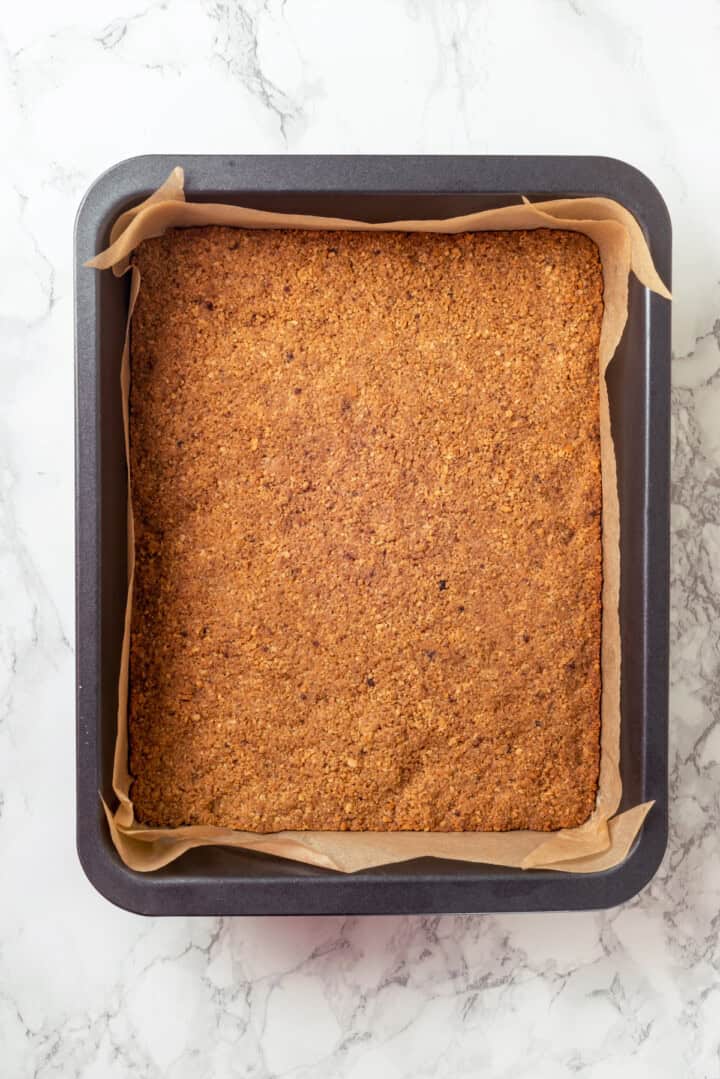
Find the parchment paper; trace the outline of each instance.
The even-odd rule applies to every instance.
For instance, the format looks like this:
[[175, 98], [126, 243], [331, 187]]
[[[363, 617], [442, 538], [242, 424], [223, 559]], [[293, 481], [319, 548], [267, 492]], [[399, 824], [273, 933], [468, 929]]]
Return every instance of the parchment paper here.
[[[615, 455], [611, 430], [605, 372], [619, 342], [627, 317], [628, 280], [631, 269], [645, 286], [669, 299], [670, 295], [657, 274], [640, 226], [628, 211], [614, 201], [602, 198], [556, 200], [532, 205], [528, 202], [451, 219], [374, 224], [338, 219], [272, 213], [221, 204], [185, 202], [183, 169], [175, 168], [165, 183], [145, 202], [121, 215], [112, 228], [110, 246], [87, 264], [120, 276], [131, 268], [129, 256], [139, 243], [172, 227], [219, 225], [248, 228], [346, 229], [376, 231], [422, 231], [448, 233], [468, 231], [558, 228], [586, 233], [599, 247], [604, 280], [604, 309], [599, 350], [603, 576], [601, 655], [601, 758], [596, 808], [584, 826], [552, 832], [515, 831], [502, 833], [352, 832], [286, 832], [259, 834], [207, 826], [150, 828], [136, 822], [129, 792], [127, 711], [130, 626], [134, 569], [134, 533], [130, 489], [128, 493], [128, 593], [118, 692], [118, 724], [112, 784], [119, 803], [115, 811], [104, 805], [113, 840], [122, 859], [132, 870], [147, 871], [159, 868], [196, 845], [221, 844], [260, 851], [345, 872], [426, 856], [473, 861], [526, 868], [539, 867], [581, 873], [613, 867], [623, 860], [653, 803], [644, 803], [615, 816], [622, 794], [619, 761], [620, 730], [619, 519]], [[131, 298], [120, 378], [127, 453], [129, 436], [128, 407], [130, 368], [129, 330], [132, 311], [140, 286], [139, 271], [132, 267]]]

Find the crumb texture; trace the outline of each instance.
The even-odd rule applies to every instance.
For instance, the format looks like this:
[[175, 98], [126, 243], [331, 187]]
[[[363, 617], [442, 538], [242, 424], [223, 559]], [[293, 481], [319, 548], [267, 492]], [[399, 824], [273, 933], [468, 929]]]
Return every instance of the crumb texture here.
[[131, 791], [139, 820], [154, 825], [211, 824], [251, 830], [551, 830], [584, 822], [594, 807], [599, 765], [601, 571], [598, 355], [603, 279], [597, 248], [582, 234], [552, 230], [457, 235], [233, 230], [211, 227], [173, 231], [142, 244], [135, 258], [143, 281], [132, 325], [130, 434], [137, 563], [131, 642], [130, 707]]

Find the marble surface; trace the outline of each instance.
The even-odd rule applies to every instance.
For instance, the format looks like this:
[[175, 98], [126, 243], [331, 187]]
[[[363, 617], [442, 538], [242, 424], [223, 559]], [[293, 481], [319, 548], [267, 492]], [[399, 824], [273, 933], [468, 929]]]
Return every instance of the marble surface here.
[[[8, 1079], [266, 1077], [385, 1079], [474, 1076], [609, 1079], [617, 1075], [714, 1078], [720, 1075], [720, 676], [720, 219], [711, 211], [720, 186], [720, 148], [714, 135], [720, 41], [720, 6], [709, 0], [688, 0], [678, 18], [675, 4], [613, 0], [517, 1], [369, 0], [351, 5], [322, 0], [64, 0], [27, 0], [4, 7], [0, 25], [0, 108], [4, 149], [0, 170], [0, 853], [0, 1073]], [[603, 153], [630, 160], [654, 178], [670, 206], [675, 233], [671, 755], [672, 815], [669, 852], [655, 880], [636, 900], [607, 913], [502, 917], [145, 920], [116, 910], [95, 894], [82, 875], [74, 853], [72, 226], [79, 198], [97, 173], [123, 157], [145, 152], [287, 152], [488, 152]]]

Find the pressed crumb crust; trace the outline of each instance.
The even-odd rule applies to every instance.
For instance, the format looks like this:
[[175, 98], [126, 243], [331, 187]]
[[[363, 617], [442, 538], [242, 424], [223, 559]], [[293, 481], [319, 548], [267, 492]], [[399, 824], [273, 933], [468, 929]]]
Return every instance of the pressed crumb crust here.
[[597, 248], [585, 235], [555, 230], [448, 235], [345, 232], [259, 231], [211, 227], [174, 231], [143, 243], [135, 256], [143, 281], [132, 325], [130, 434], [133, 499], [137, 536], [129, 705], [131, 792], [138, 820], [154, 825], [211, 824], [261, 832], [283, 829], [420, 830], [556, 829], [585, 822], [594, 807], [599, 767], [601, 570], [598, 349], [602, 311], [602, 276]]

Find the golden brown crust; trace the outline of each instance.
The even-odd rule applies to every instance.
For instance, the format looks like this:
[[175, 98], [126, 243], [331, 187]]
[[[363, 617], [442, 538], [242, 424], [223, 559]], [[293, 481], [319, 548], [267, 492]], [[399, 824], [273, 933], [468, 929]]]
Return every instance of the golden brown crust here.
[[280, 829], [425, 830], [555, 829], [584, 822], [594, 806], [599, 760], [601, 542], [597, 356], [602, 309], [602, 278], [597, 249], [586, 236], [556, 230], [440, 235], [237, 230], [211, 227], [171, 231], [142, 245], [136, 256], [143, 282], [132, 326], [131, 455], [138, 560], [131, 648], [130, 725], [132, 795], [139, 820], [156, 825], [211, 824], [262, 832]]

